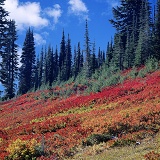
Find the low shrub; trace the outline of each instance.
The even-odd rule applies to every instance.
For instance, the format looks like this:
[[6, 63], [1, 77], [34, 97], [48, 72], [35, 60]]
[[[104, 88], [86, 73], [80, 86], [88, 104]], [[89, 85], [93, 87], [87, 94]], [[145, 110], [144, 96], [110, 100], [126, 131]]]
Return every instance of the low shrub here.
[[144, 156], [145, 160], [160, 160], [160, 153], [156, 153], [153, 151], [152, 151], [148, 153]]
[[112, 147], [118, 147], [127, 146], [133, 144], [135, 144], [136, 141], [131, 139], [118, 139], [113, 143]]
[[43, 155], [43, 150], [40, 144], [34, 139], [30, 140], [31, 141], [20, 140], [22, 139], [18, 139], [14, 141], [8, 146], [7, 150], [9, 154], [6, 158], [6, 160], [33, 160], [42, 155]]
[[152, 72], [158, 69], [159, 65], [159, 64], [158, 60], [154, 58], [151, 58], [147, 60], [145, 65], [146, 67], [147, 72]]
[[112, 139], [112, 136], [107, 134], [94, 134], [90, 136], [89, 136], [86, 141], [85, 143], [84, 141], [84, 145], [91, 146], [96, 145], [94, 144], [99, 144], [103, 142], [106, 142]]

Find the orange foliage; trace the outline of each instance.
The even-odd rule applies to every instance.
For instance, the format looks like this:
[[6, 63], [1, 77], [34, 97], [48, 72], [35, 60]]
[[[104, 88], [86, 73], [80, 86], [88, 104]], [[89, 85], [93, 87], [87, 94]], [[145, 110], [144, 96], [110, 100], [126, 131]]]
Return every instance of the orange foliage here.
[[[62, 100], [58, 95], [54, 98], [44, 98], [45, 96], [50, 94], [51, 90], [47, 91], [38, 91], [40, 92], [26, 94], [10, 101], [0, 103], [0, 159], [4, 159], [7, 154], [6, 149], [12, 141], [18, 139], [27, 140], [36, 139], [36, 141], [41, 142], [44, 134], [45, 150], [48, 154], [56, 156], [69, 155], [74, 147], [81, 144], [89, 135], [99, 133], [97, 134], [108, 133], [117, 135], [121, 138], [135, 139], [143, 136], [142, 132], [152, 133], [153, 134], [159, 131], [160, 121], [160, 70], [142, 79], [127, 80], [122, 84], [115, 86], [105, 88], [102, 92], [90, 94], [86, 96], [78, 95], [73, 95], [70, 97]], [[52, 90], [59, 92], [58, 91], [62, 89], [58, 87]], [[83, 90], [82, 86], [78, 87]], [[41, 159], [45, 159], [43, 156]]]

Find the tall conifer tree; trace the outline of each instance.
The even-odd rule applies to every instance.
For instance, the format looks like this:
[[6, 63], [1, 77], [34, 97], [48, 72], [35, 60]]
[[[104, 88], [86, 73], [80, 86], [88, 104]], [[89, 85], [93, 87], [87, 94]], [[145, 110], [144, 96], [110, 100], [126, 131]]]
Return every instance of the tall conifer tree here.
[[8, 29], [8, 19], [7, 21], [8, 12], [4, 9], [3, 5], [4, 7], [4, 4], [5, 0], [0, 0], [0, 57], [1, 59], [4, 52], [4, 47], [5, 49], [6, 45], [5, 41], [7, 37], [6, 38], [6, 34]]
[[18, 45], [16, 44], [17, 36], [16, 28], [15, 23], [14, 21], [9, 21], [8, 24], [8, 30], [6, 35], [6, 39], [5, 41], [6, 47], [3, 54], [2, 53], [2, 58], [1, 75], [1, 81], [3, 85], [5, 88], [5, 96], [6, 100], [8, 97], [9, 99], [14, 97], [15, 95], [16, 90], [15, 88], [16, 86], [15, 81], [17, 77], [18, 73], [18, 58], [17, 49]]
[[66, 70], [66, 73], [65, 80], [67, 80], [71, 77], [71, 73], [72, 69], [71, 71], [72, 63], [72, 56], [71, 45], [71, 41], [68, 33], [68, 39], [66, 45], [66, 55], [65, 62], [66, 68], [65, 66]]
[[59, 59], [58, 54], [58, 52], [57, 45], [54, 53], [53, 56], [53, 81], [56, 81], [58, 77], [58, 73], [59, 71], [58, 72], [59, 68], [58, 65], [59, 67], [58, 57]]
[[86, 19], [85, 32], [85, 38], [84, 36], [85, 40], [85, 44], [84, 45], [85, 49], [84, 50], [85, 54], [84, 69], [86, 78], [90, 78], [91, 74], [91, 57], [90, 42], [89, 35], [88, 26], [88, 22]]
[[22, 94], [26, 93], [27, 92], [32, 88], [34, 87], [35, 70], [35, 46], [34, 42], [33, 31], [29, 28], [26, 33], [26, 35], [22, 50], [21, 61], [22, 64], [20, 68], [19, 83], [19, 93]]
[[154, 38], [154, 49], [153, 47], [154, 51], [154, 57], [158, 59], [159, 61], [160, 59], [160, 0], [157, 0], [156, 10], [155, 17], [155, 24], [153, 25], [155, 25], [154, 29], [155, 27]]
[[60, 44], [60, 48], [59, 63], [59, 80], [62, 81], [65, 79], [65, 72], [66, 74], [65, 69], [66, 69], [65, 66], [66, 52], [66, 44], [64, 31], [63, 29], [62, 35], [62, 39]]
[[135, 53], [135, 65], [139, 65], [144, 64], [147, 59], [151, 56], [151, 48], [150, 50], [151, 46], [150, 47], [151, 43], [151, 20], [150, 15], [151, 11], [150, 10], [150, 6], [148, 0], [144, 0], [141, 7], [140, 16], [140, 20], [139, 37], [137, 47]]

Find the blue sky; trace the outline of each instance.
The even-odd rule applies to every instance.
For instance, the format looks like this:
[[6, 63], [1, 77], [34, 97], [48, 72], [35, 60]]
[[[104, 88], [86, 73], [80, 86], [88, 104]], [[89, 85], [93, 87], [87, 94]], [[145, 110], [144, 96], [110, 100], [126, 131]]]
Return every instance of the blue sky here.
[[[112, 11], [112, 7], [115, 7], [120, 4], [120, 0], [5, 0], [5, 6], [6, 10], [10, 12], [10, 18], [15, 20], [17, 25], [18, 35], [19, 54], [21, 54], [21, 51], [23, 44], [26, 32], [29, 27], [33, 28], [36, 47], [37, 52], [40, 52], [42, 45], [47, 46], [51, 44], [54, 50], [57, 44], [59, 50], [59, 46], [62, 36], [62, 32], [64, 28], [66, 39], [67, 39], [68, 32], [70, 34], [72, 49], [80, 40], [81, 44], [82, 49], [84, 44], [85, 20], [88, 19], [89, 33], [91, 43], [92, 42], [96, 41], [96, 47], [97, 51], [100, 46], [102, 50], [106, 50], [107, 45], [108, 41], [110, 41], [114, 34], [115, 30], [109, 22], [109, 21], [113, 16]], [[151, 0], [152, 3], [155, 3], [156, 0]]]
[[[67, 39], [68, 32], [70, 34], [72, 49], [73, 50], [75, 45], [77, 46], [78, 42], [81, 42], [81, 49], [83, 49], [84, 43], [85, 24], [85, 20], [88, 19], [89, 35], [91, 42], [96, 42], [96, 51], [100, 46], [102, 50], [106, 50], [107, 45], [108, 41], [110, 41], [114, 34], [115, 30], [109, 22], [109, 21], [113, 16], [112, 11], [112, 7], [115, 7], [120, 4], [120, 0], [5, 0], [5, 8], [10, 14], [10, 19], [14, 19], [16, 22], [18, 33], [18, 40], [17, 42], [19, 46], [18, 50], [18, 54], [21, 55], [23, 44], [27, 30], [29, 27], [33, 28], [37, 54], [39, 54], [42, 46], [46, 46], [51, 45], [54, 50], [57, 44], [59, 51], [59, 46], [61, 41], [63, 28]], [[149, 0], [155, 4], [156, 0]], [[1, 89], [1, 83], [0, 86]]]
[[96, 41], [96, 48], [101, 47], [102, 50], [106, 50], [106, 46], [108, 41], [110, 41], [114, 33], [114, 29], [108, 20], [112, 18], [112, 7], [119, 5], [119, 0], [18, 0], [6, 0], [5, 5], [6, 10], [10, 12], [10, 18], [15, 20], [17, 25], [18, 35], [19, 55], [24, 41], [26, 31], [30, 25], [34, 32], [35, 42], [37, 51], [38, 53], [42, 45], [47, 45], [51, 44], [54, 49], [57, 44], [59, 46], [61, 39], [62, 35], [62, 31], [64, 28], [66, 39], [69, 32], [73, 49], [80, 40], [81, 44], [82, 49], [84, 44], [85, 20], [88, 19], [89, 33], [91, 42]]

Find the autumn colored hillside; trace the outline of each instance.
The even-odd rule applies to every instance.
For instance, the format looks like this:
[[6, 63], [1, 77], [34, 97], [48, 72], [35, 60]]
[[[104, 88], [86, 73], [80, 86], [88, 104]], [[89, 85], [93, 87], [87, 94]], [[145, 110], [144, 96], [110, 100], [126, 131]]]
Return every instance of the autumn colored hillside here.
[[[109, 87], [107, 87], [100, 92], [96, 93], [90, 93], [90, 95], [83, 95], [76, 93], [67, 98], [61, 97], [58, 93], [62, 88], [58, 87], [48, 90], [30, 93], [24, 95], [6, 102], [0, 102], [0, 159], [4, 160], [7, 155], [9, 157], [5, 159], [23, 159], [23, 157], [30, 159], [34, 157], [38, 159], [64, 159], [67, 157], [72, 157], [76, 152], [78, 147], [84, 147], [105, 141], [107, 143], [108, 147], [128, 145], [140, 141], [148, 136], [154, 136], [159, 132], [160, 126], [160, 71], [158, 70], [142, 78], [138, 78], [134, 79], [128, 78], [122, 83]], [[79, 86], [79, 90], [85, 90], [85, 86]], [[73, 88], [73, 84], [69, 84], [67, 87]], [[58, 94], [54, 97], [53, 92]], [[158, 155], [156, 150], [154, 155]]]

